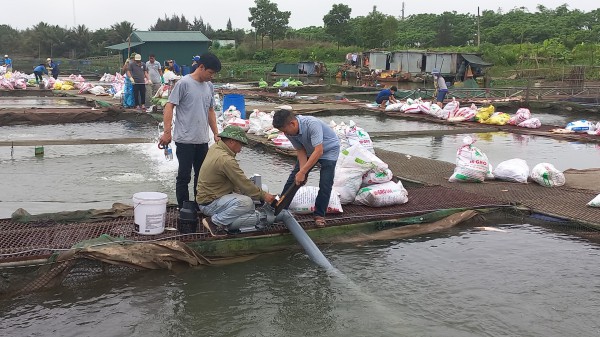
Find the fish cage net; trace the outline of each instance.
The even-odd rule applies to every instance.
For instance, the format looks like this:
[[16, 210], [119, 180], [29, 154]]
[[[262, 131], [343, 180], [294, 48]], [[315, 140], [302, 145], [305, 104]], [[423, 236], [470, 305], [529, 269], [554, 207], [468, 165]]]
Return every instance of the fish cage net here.
[[[61, 287], [77, 289], [109, 278], [113, 280], [126, 280], [144, 269], [123, 265], [116, 265], [96, 260], [78, 257], [72, 257], [59, 262], [50, 260], [36, 264], [20, 266], [9, 266], [0, 268], [0, 298], [8, 298], [30, 294], [35, 292], [46, 291]], [[501, 226], [505, 224], [528, 224], [545, 228], [558, 233], [571, 235], [592, 243], [600, 243], [600, 229], [584, 224], [532, 213], [526, 210], [508, 207], [492, 210], [483, 213], [479, 212], [469, 220], [459, 225], [464, 227], [477, 226]], [[361, 234], [350, 241], [346, 241], [348, 237], [338, 240], [334, 237], [328, 243], [334, 243], [363, 242], [377, 240], [394, 240], [398, 238], [392, 231], [409, 225], [386, 228], [391, 230], [388, 236], [380, 236], [374, 239], [368, 235]], [[403, 233], [404, 237], [410, 237], [410, 234]], [[417, 231], [413, 236], [420, 235]], [[443, 229], [439, 232], [443, 233]]]

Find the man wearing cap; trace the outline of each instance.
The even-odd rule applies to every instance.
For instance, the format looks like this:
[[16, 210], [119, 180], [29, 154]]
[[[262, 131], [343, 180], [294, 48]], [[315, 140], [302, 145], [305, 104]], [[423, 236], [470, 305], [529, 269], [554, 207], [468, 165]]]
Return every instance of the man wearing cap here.
[[6, 67], [6, 72], [11, 72], [12, 70], [13, 65], [12, 64], [12, 59], [9, 58], [8, 55], [4, 55], [4, 64]]
[[148, 106], [151, 101], [152, 97], [156, 94], [160, 87], [163, 82], [162, 68], [160, 62], [157, 62], [154, 54], [150, 54], [149, 59], [146, 63], [146, 68], [148, 69], [148, 73], [151, 83], [147, 86], [146, 95], [146, 102]]
[[47, 58], [48, 70], [50, 70], [53, 78], [56, 79], [57, 79], [59, 73], [59, 69], [57, 64], [50, 58]]
[[241, 127], [229, 125], [219, 134], [220, 140], [211, 146], [207, 154], [199, 174], [196, 199], [200, 211], [208, 217], [203, 220], [203, 225], [214, 235], [217, 228], [230, 232], [235, 231], [242, 227], [254, 227], [258, 222], [258, 214], [255, 210], [254, 200], [260, 200], [269, 203], [274, 201], [275, 197], [254, 184], [244, 173], [235, 157], [241, 152], [243, 144], [248, 144], [248, 140], [245, 132]]
[[[176, 154], [179, 164], [176, 180], [176, 195], [178, 204], [181, 209], [184, 201], [189, 201], [189, 186], [192, 169], [194, 173], [193, 195], [197, 194], [197, 186], [199, 172], [208, 150], [208, 143], [212, 137], [217, 142], [219, 138], [214, 107], [214, 87], [211, 81], [214, 75], [221, 70], [221, 61], [213, 54], [207, 53], [202, 56], [198, 67], [194, 73], [185, 76], [174, 85], [163, 111], [163, 118], [164, 132], [161, 136], [159, 142], [163, 146], [169, 145], [173, 137], [176, 145]], [[176, 106], [176, 117], [173, 123], [173, 113]], [[170, 135], [173, 127], [173, 136]]]
[[196, 55], [197, 56], [194, 56], [192, 60], [191, 69], [190, 73], [193, 73], [198, 67], [198, 63], [200, 60], [200, 56]]
[[438, 69], [433, 69], [432, 72], [434, 82], [434, 86], [436, 91], [436, 98], [437, 104], [441, 107], [442, 107], [444, 99], [448, 92], [448, 90], [445, 79], [443, 77]]
[[132, 79], [133, 86], [133, 90], [135, 105], [135, 109], [145, 109], [146, 82], [150, 82], [148, 71], [145, 64], [141, 62], [141, 54], [136, 54], [134, 57], [134, 62], [129, 62], [129, 68], [127, 72], [128, 77]]

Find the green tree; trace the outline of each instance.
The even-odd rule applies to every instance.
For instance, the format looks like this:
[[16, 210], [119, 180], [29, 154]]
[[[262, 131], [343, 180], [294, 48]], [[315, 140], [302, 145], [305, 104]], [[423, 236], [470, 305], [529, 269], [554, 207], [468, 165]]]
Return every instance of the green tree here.
[[74, 50], [75, 57], [79, 58], [80, 57], [89, 56], [92, 47], [91, 43], [91, 39], [92, 35], [89, 29], [84, 25], [80, 25], [72, 29], [69, 33], [69, 49]]
[[0, 27], [0, 50], [5, 51], [14, 51], [20, 49], [20, 32], [8, 25], [2, 24]]
[[286, 27], [291, 13], [289, 12], [282, 12], [287, 14], [287, 20], [284, 15], [280, 15], [277, 4], [273, 3], [268, 0], [255, 0], [255, 7], [249, 7], [250, 15], [248, 19], [251, 25], [255, 29], [256, 35], [261, 37], [261, 49], [264, 49], [264, 37], [269, 35], [270, 33], [278, 34], [284, 29], [281, 27], [276, 27], [276, 25], [282, 25], [284, 22]]
[[121, 43], [128, 40], [131, 34], [134, 30], [134, 24], [127, 21], [123, 21], [118, 23], [113, 24], [110, 28], [113, 41], [119, 41], [115, 43]]
[[164, 19], [158, 18], [155, 24], [148, 29], [154, 31], [188, 31], [191, 27], [191, 23], [186, 19], [184, 15], [179, 16], [174, 13], [170, 19], [165, 15]]
[[360, 45], [369, 48], [376, 48], [389, 47], [396, 44], [397, 39], [398, 21], [394, 17], [386, 15], [376, 10], [376, 6], [374, 6], [372, 12], [365, 17], [359, 18], [360, 34]]
[[329, 12], [323, 18], [325, 30], [326, 32], [334, 37], [337, 43], [338, 50], [339, 50], [341, 41], [346, 38], [350, 30], [350, 20], [351, 8], [344, 4], [334, 4]]
[[195, 16], [190, 26], [190, 30], [195, 31], [199, 31], [205, 34], [206, 36], [206, 25], [201, 17], [197, 18]]
[[279, 11], [277, 10], [274, 14], [270, 23], [267, 27], [267, 34], [270, 38], [271, 42], [271, 50], [274, 51], [274, 43], [275, 39], [279, 39], [284, 38], [286, 33], [288, 29], [289, 18], [292, 12], [286, 11]]
[[110, 45], [123, 42], [124, 41], [112, 41], [111, 37], [112, 33], [111, 29], [105, 28], [101, 28], [91, 33], [91, 42], [90, 40], [91, 55], [101, 55], [106, 54], [107, 50], [104, 48]]
[[226, 29], [227, 31], [231, 31], [233, 30], [232, 25], [231, 19], [229, 18], [227, 22]]

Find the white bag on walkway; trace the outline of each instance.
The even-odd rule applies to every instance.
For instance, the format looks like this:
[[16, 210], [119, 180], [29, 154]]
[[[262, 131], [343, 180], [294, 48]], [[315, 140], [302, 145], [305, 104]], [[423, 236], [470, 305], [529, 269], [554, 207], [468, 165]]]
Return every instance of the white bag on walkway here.
[[535, 165], [531, 172], [531, 178], [536, 182], [541, 185], [546, 187], [550, 187], [561, 186], [565, 184], [565, 177], [563, 173], [555, 168], [552, 164], [548, 163], [542, 163]]
[[591, 130], [594, 130], [595, 126], [592, 122], [585, 120], [576, 120], [578, 121], [574, 121], [567, 124], [566, 129], [571, 131], [576, 132], [586, 133]]
[[385, 169], [384, 171], [380, 171], [370, 170], [363, 175], [362, 184], [366, 185], [379, 184], [385, 183], [391, 181], [393, 177], [393, 172], [389, 169]]
[[[315, 209], [315, 202], [318, 194], [319, 188], [314, 186], [304, 186], [300, 187], [289, 206], [289, 210], [297, 214], [312, 214]], [[343, 213], [341, 202], [339, 197], [335, 191], [332, 191], [328, 205], [327, 209], [327, 213]]]
[[464, 145], [459, 148], [457, 152], [456, 163], [456, 167], [453, 174], [449, 179], [449, 182], [483, 182], [485, 179], [489, 168], [487, 156], [478, 148], [472, 145], [476, 141], [473, 137], [467, 136], [463, 140]]
[[444, 115], [443, 119], [447, 119], [455, 116], [456, 112], [459, 110], [460, 106], [459, 102], [454, 98], [450, 102], [445, 105], [443, 109], [444, 113]]
[[537, 118], [530, 118], [518, 124], [517, 126], [527, 128], [539, 128], [541, 125], [541, 121]]
[[499, 163], [493, 172], [496, 179], [502, 180], [522, 183], [526, 183], [529, 175], [529, 168], [525, 160], [516, 158]]
[[399, 180], [398, 184], [391, 181], [386, 183], [370, 185], [360, 189], [357, 194], [354, 203], [371, 207], [382, 207], [403, 204], [408, 201], [407, 191]]
[[361, 145], [356, 144], [346, 149], [341, 151], [336, 165], [333, 189], [339, 194], [341, 203], [346, 204], [353, 202], [362, 183], [362, 178], [364, 174], [370, 170], [377, 172], [383, 172], [388, 168], [387, 164], [383, 162]]
[[525, 108], [519, 108], [514, 116], [511, 117], [508, 122], [509, 125], [517, 125], [531, 118], [531, 114], [529, 109]]
[[597, 196], [588, 203], [587, 205], [593, 207], [600, 207], [600, 194]]
[[373, 144], [368, 133], [363, 129], [357, 126], [354, 121], [350, 120], [348, 128], [346, 130], [346, 137], [350, 146], [355, 144], [359, 144], [366, 148], [366, 149], [372, 153], [374, 152]]

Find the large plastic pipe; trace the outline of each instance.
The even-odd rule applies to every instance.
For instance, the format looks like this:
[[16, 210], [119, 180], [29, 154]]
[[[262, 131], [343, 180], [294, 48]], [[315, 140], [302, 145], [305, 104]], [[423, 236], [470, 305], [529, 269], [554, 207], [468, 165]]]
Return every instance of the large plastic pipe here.
[[327, 270], [331, 270], [334, 268], [331, 264], [304, 230], [288, 210], [283, 210], [278, 215], [276, 219], [278, 221], [282, 221], [286, 225], [289, 230], [299, 243], [304, 249], [309, 257], [313, 262]]

